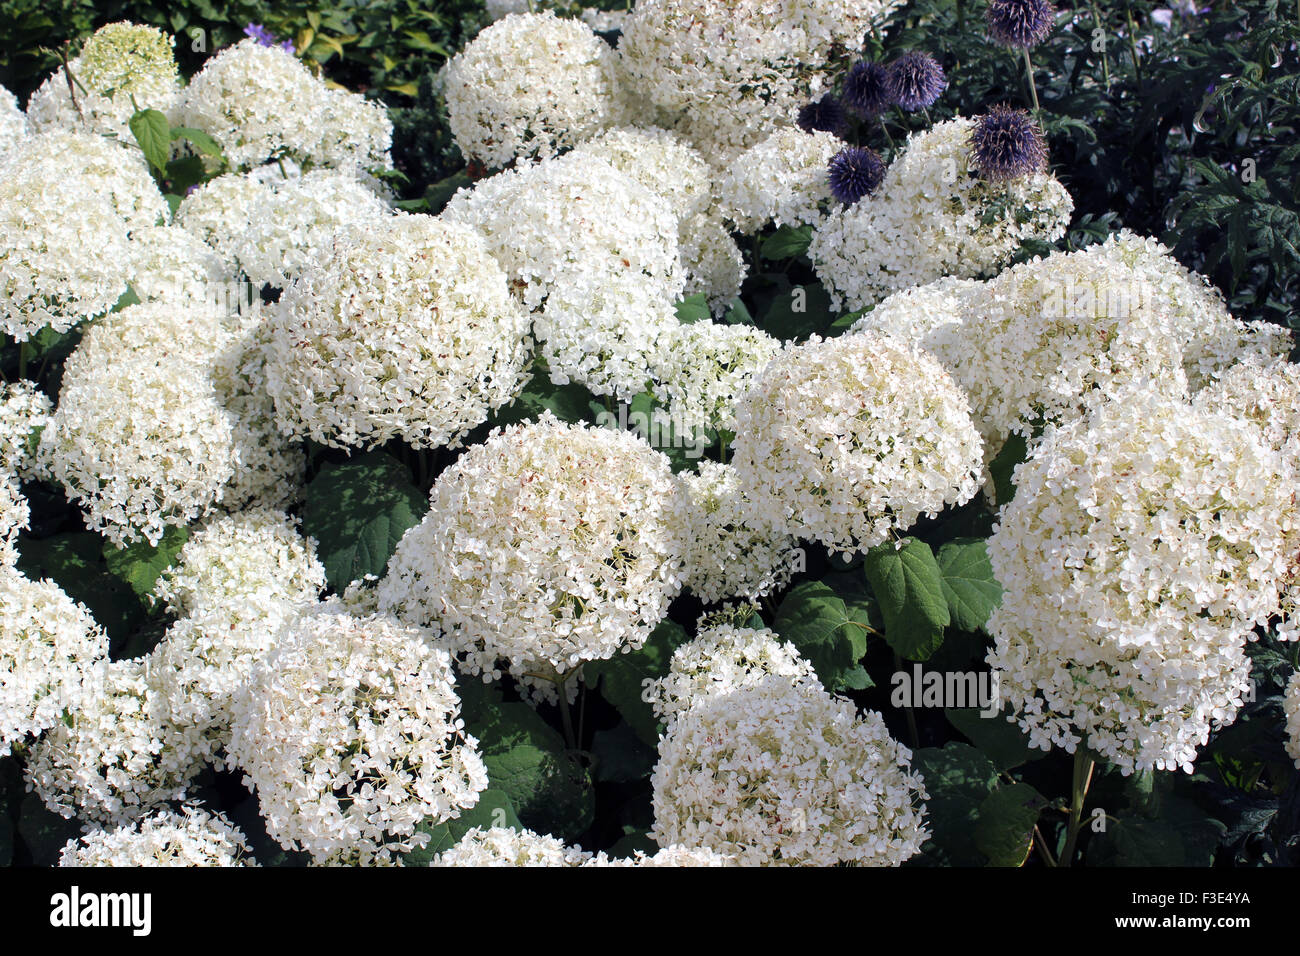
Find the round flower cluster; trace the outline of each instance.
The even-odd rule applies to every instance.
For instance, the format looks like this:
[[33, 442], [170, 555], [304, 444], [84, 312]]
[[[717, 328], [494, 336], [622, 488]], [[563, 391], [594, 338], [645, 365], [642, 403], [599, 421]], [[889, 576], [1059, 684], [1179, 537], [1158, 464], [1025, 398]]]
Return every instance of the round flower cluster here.
[[110, 662], [102, 659], [86, 671], [81, 698], [35, 742], [28, 756], [25, 779], [49, 810], [66, 818], [77, 817], [117, 825], [134, 819], [161, 803], [184, 798], [187, 785], [211, 754], [211, 744], [199, 734], [170, 726], [165, 718], [163, 702], [154, 688], [151, 661], [147, 658]]
[[787, 677], [772, 674], [727, 693], [709, 697], [679, 712], [659, 745], [659, 760], [652, 778], [655, 823], [650, 835], [662, 846], [677, 844], [704, 847], [734, 858], [741, 865], [897, 865], [916, 854], [928, 835], [923, 825], [925, 791], [921, 778], [909, 771], [910, 752], [891, 738], [879, 713], [858, 714], [852, 702], [832, 696], [817, 685], [792, 683]]
[[897, 337], [918, 345], [946, 363], [950, 357], [949, 343], [959, 340], [961, 325], [969, 315], [977, 315], [986, 292], [986, 283], [980, 280], [956, 277], [946, 277], [941, 279], [894, 293], [882, 300], [853, 324], [850, 333], [869, 332]]
[[265, 46], [252, 37], [216, 53], [189, 82], [179, 110], [181, 125], [198, 128], [216, 139], [233, 168], [250, 167], [284, 157], [317, 165], [354, 165], [366, 168], [392, 166], [388, 153], [393, 129], [383, 107], [348, 92], [331, 89], [311, 74], [306, 65], [280, 46]]
[[874, 193], [884, 179], [886, 168], [883, 161], [875, 151], [868, 148], [846, 147], [832, 157], [828, 169], [828, 186], [833, 197], [846, 205], [851, 205]]
[[55, 127], [82, 128], [86, 131], [118, 136], [134, 141], [127, 123], [137, 109], [156, 109], [171, 117], [181, 94], [180, 77], [173, 53], [173, 37], [153, 27], [125, 22], [104, 25], [87, 39], [79, 55], [50, 75], [28, 101], [27, 116], [37, 131]]
[[1289, 681], [1286, 687], [1283, 699], [1283, 705], [1286, 718], [1286, 728], [1287, 738], [1285, 746], [1287, 754], [1293, 758], [1298, 768], [1300, 768], [1300, 672], [1295, 672]]
[[30, 509], [26, 498], [22, 495], [20, 486], [16, 479], [9, 474], [0, 471], [0, 567], [12, 566], [18, 558], [17, 544], [20, 532], [29, 527]]
[[754, 379], [782, 347], [779, 341], [761, 330], [749, 325], [725, 325], [705, 321], [676, 326], [668, 337], [652, 368], [656, 383], [654, 392], [665, 405], [668, 419], [679, 429], [735, 429], [734, 412], [736, 403], [748, 390]]
[[748, 271], [748, 265], [736, 242], [717, 216], [700, 213], [682, 222], [679, 233], [679, 245], [682, 266], [685, 272], [684, 296], [703, 294], [707, 296], [710, 309], [715, 316], [723, 314], [733, 299], [738, 296]]
[[40, 438], [39, 452], [51, 476], [84, 510], [88, 527], [99, 531], [120, 547], [143, 537], [155, 545], [168, 526], [185, 524], [208, 511], [221, 496], [225, 483], [233, 476], [236, 457], [231, 417], [221, 405], [208, 370], [211, 345], [225, 334], [217, 317], [161, 302], [134, 305], [104, 318], [91, 329], [66, 364], [58, 408]]
[[845, 144], [829, 132], [806, 133], [795, 126], [776, 131], [729, 163], [718, 188], [720, 204], [727, 218], [740, 233], [753, 234], [768, 224], [795, 226], [816, 224], [821, 218], [821, 207], [831, 199], [827, 166]]
[[802, 657], [792, 643], [781, 643], [779, 635], [768, 629], [721, 624], [713, 627], [701, 627], [692, 641], [677, 648], [672, 655], [668, 673], [648, 684], [643, 695], [657, 715], [670, 725], [685, 710], [698, 704], [762, 682], [767, 675], [778, 675], [793, 684], [807, 684], [820, 689], [821, 685], [810, 662]]
[[528, 674], [564, 674], [586, 661], [604, 659], [642, 645], [681, 587], [683, 539], [680, 493], [667, 459], [629, 432], [561, 423], [547, 413], [540, 421], [499, 430], [442, 473], [432, 488], [430, 512], [400, 542], [379, 587], [380, 607], [417, 626], [429, 627], [464, 658], [466, 670], [499, 679], [498, 659], [505, 658], [512, 674], [537, 687]]
[[679, 477], [690, 500], [685, 558], [685, 585], [704, 602], [712, 603], [734, 597], [757, 599], [782, 587], [796, 570], [795, 540], [785, 531], [784, 521], [774, 521], [770, 514], [757, 512], [743, 494], [740, 479], [734, 467], [707, 460], [700, 460], [697, 474], [686, 473]]
[[491, 168], [503, 167], [516, 159], [549, 157], [623, 121], [625, 110], [614, 50], [584, 23], [547, 12], [509, 15], [487, 27], [448, 63], [444, 86], [449, 127], [463, 156]]
[[807, 344], [784, 351], [768, 365], [737, 409], [733, 462], [743, 491], [758, 512], [787, 525], [794, 535], [814, 539], [834, 552], [864, 551], [909, 528], [921, 515], [934, 516], [947, 505], [962, 504], [975, 494], [983, 450], [965, 395], [935, 358], [909, 344], [883, 336], [863, 334], [822, 341], [814, 336]]
[[30, 129], [26, 115], [19, 106], [16, 98], [11, 91], [0, 84], [0, 163], [29, 135]]
[[836, 307], [867, 308], [892, 293], [951, 275], [971, 277], [994, 273], [1009, 260], [1024, 240], [1055, 241], [1065, 233], [1074, 206], [1066, 190], [1047, 172], [996, 183], [978, 177], [970, 164], [972, 120], [957, 118], [912, 135], [871, 198], [833, 212], [816, 228], [809, 254]]
[[266, 284], [283, 288], [329, 254], [338, 230], [351, 226], [388, 225], [392, 209], [350, 170], [317, 169], [281, 182], [264, 185], [253, 194], [243, 227], [234, 238], [231, 250], [240, 268], [257, 287]]
[[1015, 470], [1016, 496], [1003, 510], [987, 551], [1004, 597], [987, 624], [996, 641], [988, 661], [1033, 745], [1073, 750], [1081, 743], [1127, 772], [1149, 769], [1191, 769], [1198, 745], [1206, 742], [1212, 725], [1232, 722], [1248, 683], [1249, 661], [1243, 650], [1253, 628], [1275, 615], [1295, 551], [1297, 523], [1292, 473], [1254, 431], [1232, 416], [1134, 388], [1083, 417], [1046, 431], [1031, 458]]
[[505, 827], [472, 828], [451, 848], [436, 856], [429, 865], [433, 867], [565, 867], [582, 865], [592, 859], [592, 855], [577, 848], [568, 846], [554, 836], [539, 834], [531, 830]]
[[447, 653], [427, 646], [418, 633], [383, 617], [356, 617], [325, 604], [288, 624], [271, 654], [254, 668], [250, 682], [235, 702], [229, 760], [245, 772], [245, 783], [255, 788], [269, 834], [287, 849], [303, 849], [319, 862], [345, 859], [364, 864], [425, 844], [428, 837], [415, 831], [427, 818], [440, 823], [473, 806], [489, 781], [474, 739], [464, 733]]
[[212, 248], [221, 258], [225, 271], [233, 275], [240, 270], [235, 246], [249, 225], [254, 206], [267, 191], [297, 175], [298, 171], [292, 167], [282, 173], [278, 166], [268, 166], [246, 173], [226, 173], [200, 185], [185, 197], [177, 208], [174, 223]]
[[534, 329], [555, 384], [577, 381], [598, 395], [613, 394], [626, 402], [646, 388], [651, 360], [662, 349], [661, 337], [678, 323], [673, 308], [684, 287], [678, 244], [678, 222], [668, 202], [595, 155], [578, 154], [502, 173], [456, 194], [442, 217], [474, 226], [486, 237], [489, 249], [506, 270], [513, 290], [536, 315]]
[[657, 125], [677, 130], [715, 161], [726, 162], [783, 126], [792, 125], [799, 109], [825, 92], [845, 50], [858, 50], [864, 37], [899, 5], [895, 0], [798, 0], [777, 5], [761, 0], [640, 0], [624, 25], [618, 51], [631, 88], [653, 108]]
[[112, 829], [98, 829], [68, 841], [61, 853], [58, 866], [63, 867], [239, 867], [256, 866], [243, 833], [219, 813], [211, 813], [197, 806], [183, 806], [179, 812], [164, 810], [131, 824]]
[[[78, 192], [96, 193], [105, 197], [130, 234], [166, 221], [169, 214], [168, 205], [151, 174], [141, 152], [105, 136], [76, 131], [57, 129], [32, 136], [24, 142], [6, 169], [6, 174], [27, 177], [34, 186], [59, 180], [68, 180]], [[64, 219], [80, 215], [80, 206], [63, 212]]]
[[600, 134], [573, 149], [574, 154], [603, 160], [620, 172], [636, 181], [667, 203], [681, 222], [699, 213], [709, 213], [713, 202], [712, 185], [715, 172], [701, 154], [677, 135], [667, 130], [652, 128], [619, 127]]
[[134, 231], [129, 240], [130, 267], [128, 278], [130, 288], [141, 301], [162, 300], [189, 307], [218, 309], [222, 306], [221, 298], [231, 277], [220, 256], [209, 246], [186, 230], [174, 225], [148, 227]]
[[36, 464], [31, 453], [33, 432], [48, 426], [53, 405], [49, 398], [32, 383], [24, 379], [0, 385], [0, 474], [7, 474], [25, 478], [33, 476]]
[[996, 106], [988, 113], [978, 118], [971, 137], [971, 167], [987, 180], [994, 181], [1005, 181], [1035, 174], [1046, 169], [1048, 156], [1045, 138], [1041, 128], [1028, 112], [1004, 106]]
[[85, 607], [71, 599], [52, 581], [32, 581], [10, 567], [0, 565], [0, 752], [7, 753], [11, 744], [52, 727], [67, 712], [76, 712], [84, 703], [83, 679], [87, 668], [108, 654], [108, 638]]
[[482, 238], [470, 227], [425, 216], [401, 216], [379, 225], [356, 228], [335, 238], [332, 252], [289, 288], [270, 323], [272, 357], [266, 368], [267, 389], [274, 401], [279, 428], [287, 435], [302, 436], [336, 447], [373, 446], [397, 437], [417, 447], [452, 446], [496, 409], [512, 400], [528, 379], [524, 368], [531, 354], [529, 313], [511, 296], [505, 274], [490, 254]]

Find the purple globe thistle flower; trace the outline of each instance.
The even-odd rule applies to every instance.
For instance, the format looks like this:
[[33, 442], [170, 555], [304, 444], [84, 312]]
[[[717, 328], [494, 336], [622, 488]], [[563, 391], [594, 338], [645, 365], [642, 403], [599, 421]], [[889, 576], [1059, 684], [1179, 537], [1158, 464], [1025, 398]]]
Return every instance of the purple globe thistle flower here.
[[970, 165], [986, 180], [1000, 182], [1030, 175], [1045, 168], [1047, 164], [1047, 153], [1043, 132], [1027, 111], [1000, 105], [992, 108], [990, 112], [978, 118], [972, 134]]
[[868, 148], [847, 147], [832, 157], [828, 168], [830, 189], [833, 196], [845, 205], [853, 205], [865, 196], [874, 193], [884, 179], [886, 168], [884, 162], [876, 152]]
[[866, 119], [874, 119], [894, 105], [885, 67], [878, 63], [863, 60], [856, 63], [848, 72], [843, 85], [843, 101], [851, 109]]
[[946, 87], [947, 83], [942, 67], [931, 55], [919, 51], [908, 51], [888, 65], [886, 73], [888, 89], [893, 100], [905, 111], [912, 112], [928, 107], [934, 103]]
[[800, 109], [797, 118], [797, 125], [806, 132], [823, 131], [839, 137], [844, 135], [848, 128], [848, 120], [844, 109], [837, 98], [831, 94], [827, 94], [820, 99], [806, 105]]
[[1004, 47], [1028, 50], [1041, 42], [1051, 33], [1057, 11], [1048, 0], [990, 0], [987, 12], [988, 31], [993, 40]]

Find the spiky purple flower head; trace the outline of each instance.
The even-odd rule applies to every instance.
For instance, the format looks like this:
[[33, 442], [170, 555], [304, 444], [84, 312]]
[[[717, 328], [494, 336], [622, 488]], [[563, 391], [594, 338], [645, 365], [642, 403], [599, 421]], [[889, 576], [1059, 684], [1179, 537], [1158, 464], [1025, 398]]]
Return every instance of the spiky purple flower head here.
[[990, 36], [997, 43], [1005, 47], [1017, 49], [1030, 49], [1046, 39], [1053, 27], [1056, 14], [1056, 10], [1048, 0], [990, 0], [987, 12], [987, 23]]
[[879, 187], [884, 178], [886, 169], [884, 162], [876, 152], [868, 148], [846, 147], [834, 156], [829, 163], [829, 184], [832, 195], [841, 202], [850, 205], [871, 194]]
[[827, 94], [820, 99], [806, 105], [800, 109], [797, 118], [797, 125], [806, 132], [824, 131], [839, 137], [844, 135], [848, 128], [848, 119], [843, 107], [837, 98], [831, 94]]
[[910, 112], [929, 107], [936, 101], [947, 85], [943, 69], [933, 57], [926, 53], [918, 51], [908, 51], [889, 64], [886, 71], [887, 85], [892, 99], [904, 110]]
[[852, 110], [867, 119], [874, 119], [886, 111], [894, 102], [889, 86], [886, 69], [882, 64], [864, 60], [854, 64], [846, 76], [843, 86], [843, 101]]
[[972, 135], [970, 165], [986, 180], [1000, 182], [1030, 175], [1045, 168], [1047, 164], [1047, 152], [1042, 130], [1027, 111], [999, 105], [977, 119]]

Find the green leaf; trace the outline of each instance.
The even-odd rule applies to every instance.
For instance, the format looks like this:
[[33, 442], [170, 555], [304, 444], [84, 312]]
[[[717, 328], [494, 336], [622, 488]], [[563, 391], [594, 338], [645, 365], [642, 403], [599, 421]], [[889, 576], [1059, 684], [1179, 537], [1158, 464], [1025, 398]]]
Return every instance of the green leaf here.
[[98, 535], [88, 532], [59, 535], [39, 540], [20, 538], [16, 568], [33, 580], [52, 579], [71, 597], [84, 605], [116, 644], [135, 632], [146, 617], [146, 611], [134, 589], [121, 578], [109, 572], [102, 555], [103, 541]]
[[404, 533], [419, 522], [427, 507], [426, 497], [411, 483], [409, 471], [392, 457], [374, 450], [344, 463], [327, 462], [307, 487], [302, 516], [302, 533], [315, 538], [329, 585], [341, 593], [350, 582], [371, 574], [382, 576], [393, 552]]
[[926, 803], [931, 837], [922, 847], [920, 865], [983, 866], [988, 859], [975, 843], [974, 835], [982, 806], [997, 784], [997, 769], [989, 759], [974, 748], [962, 743], [950, 742], [942, 748], [923, 748], [915, 752], [912, 766], [922, 775], [929, 798]]
[[812, 334], [823, 332], [833, 320], [829, 294], [819, 282], [805, 285], [797, 285], [777, 294], [757, 324], [760, 328], [777, 338], [787, 341], [802, 341]]
[[162, 572], [172, 565], [177, 555], [189, 537], [189, 528], [181, 526], [172, 526], [167, 528], [156, 547], [143, 540], [119, 549], [110, 542], [105, 542], [102, 552], [108, 570], [129, 585], [141, 599], [147, 600]]
[[903, 658], [918, 661], [927, 660], [942, 643], [944, 628], [952, 621], [944, 594], [939, 566], [928, 544], [912, 537], [898, 547], [891, 541], [870, 549], [864, 560], [865, 573], [879, 603], [885, 626], [884, 639]]
[[942, 545], [936, 559], [942, 575], [941, 584], [954, 626], [972, 632], [984, 628], [990, 615], [1000, 602], [1001, 588], [996, 579], [987, 553], [986, 542], [981, 539], [957, 539]]
[[1012, 479], [1015, 466], [1025, 461], [1027, 456], [1027, 443], [1024, 436], [1012, 433], [989, 466], [994, 483], [997, 503], [1001, 508], [1013, 499], [1015, 489]]
[[653, 770], [657, 757], [656, 749], [646, 744], [628, 723], [621, 722], [611, 729], [599, 731], [593, 735], [592, 752], [595, 762], [595, 778], [597, 782], [630, 783], [649, 777]]
[[430, 840], [424, 846], [403, 855], [403, 863], [407, 866], [426, 866], [437, 855], [449, 849], [461, 840], [467, 832], [475, 828], [488, 829], [500, 827], [515, 829], [524, 829], [508, 796], [504, 791], [490, 787], [479, 794], [479, 799], [475, 806], [462, 812], [459, 816], [439, 823], [427, 821], [416, 828], [417, 832], [429, 834]]
[[988, 865], [998, 867], [1019, 867], [1024, 864], [1032, 848], [1033, 834], [1041, 810], [1048, 802], [1031, 786], [1022, 782], [998, 785], [981, 804], [977, 812], [978, 821], [974, 833], [974, 844], [988, 859]]
[[711, 312], [708, 302], [708, 296], [704, 292], [684, 298], [675, 305], [676, 316], [681, 324], [690, 324], [711, 320]]
[[790, 590], [777, 611], [773, 627], [783, 640], [792, 643], [801, 654], [811, 662], [819, 678], [828, 689], [836, 691], [861, 683], [864, 675], [859, 672], [861, 658], [866, 654], [868, 629], [849, 610], [845, 602], [831, 587], [820, 581], [802, 582]]
[[640, 649], [605, 660], [588, 662], [583, 668], [583, 680], [593, 688], [599, 680], [600, 693], [619, 713], [644, 743], [654, 746], [658, 743], [660, 725], [650, 705], [642, 699], [645, 681], [662, 677], [667, 674], [672, 653], [689, 639], [686, 632], [678, 623], [666, 619], [657, 626]]
[[1125, 783], [1126, 808], [1122, 812], [1104, 814], [1102, 831], [1097, 832], [1091, 816], [1084, 824], [1092, 831], [1086, 849], [1088, 865], [1109, 866], [1207, 867], [1213, 864], [1217, 848], [1228, 827], [1204, 811], [1189, 797], [1194, 788], [1180, 775], [1148, 772], [1130, 776]]
[[170, 139], [174, 141], [182, 139], [186, 140], [199, 152], [225, 162], [225, 158], [220, 145], [211, 135], [200, 129], [181, 126], [183, 127], [172, 127], [170, 131]]
[[806, 253], [811, 243], [813, 228], [809, 225], [794, 227], [783, 225], [776, 229], [774, 233], [763, 241], [760, 247], [760, 254], [765, 260], [778, 261], [800, 256]]
[[166, 116], [160, 111], [153, 109], [138, 110], [128, 121], [128, 126], [136, 141], [142, 150], [149, 165], [161, 175], [164, 171], [170, 154], [171, 128]]
[[427, 204], [429, 214], [436, 215], [440, 213], [459, 189], [466, 188], [472, 188], [473, 182], [466, 171], [463, 170], [438, 182], [431, 184], [426, 190], [424, 197]]
[[504, 702], [497, 687], [483, 684], [478, 678], [468, 677], [459, 683], [467, 732], [479, 740], [479, 751], [487, 768], [490, 786], [505, 793], [524, 825], [539, 832], [552, 833], [566, 840], [575, 840], [591, 825], [595, 810], [591, 776], [581, 757], [567, 752], [563, 738], [526, 703]]
[[1001, 770], [1009, 770], [1046, 756], [1046, 751], [1030, 747], [1026, 736], [1016, 724], [1006, 719], [1005, 711], [993, 717], [983, 717], [977, 708], [945, 708], [945, 715], [951, 724], [968, 739]]
[[592, 407], [594, 396], [584, 386], [574, 383], [556, 385], [551, 382], [547, 373], [543, 372], [534, 378], [527, 388], [508, 406], [499, 410], [492, 419], [494, 425], [514, 424], [539, 418], [545, 411], [549, 411], [562, 421], [570, 423], [586, 422], [594, 424], [595, 418]]

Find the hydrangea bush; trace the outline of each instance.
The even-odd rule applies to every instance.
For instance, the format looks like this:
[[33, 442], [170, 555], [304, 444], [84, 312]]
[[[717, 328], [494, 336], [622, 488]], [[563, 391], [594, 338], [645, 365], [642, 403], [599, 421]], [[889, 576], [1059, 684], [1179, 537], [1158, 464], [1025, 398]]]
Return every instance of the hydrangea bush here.
[[[1081, 53], [1101, 12], [998, 0], [977, 13], [917, 0], [643, 0], [618, 11], [570, 0], [486, 2], [430, 49], [420, 84], [387, 82], [415, 65], [386, 66], [358, 84], [357, 58], [389, 47], [334, 16], [234, 25], [202, 56], [153, 20], [100, 24], [0, 102], [0, 863], [72, 866], [1024, 866], [1296, 863], [1300, 768], [1300, 374], [1268, 275], [1231, 225], [1219, 251], [1153, 229], [1146, 184], [1099, 193], [1076, 139], [1112, 126], [1148, 75], [1174, 76], [1187, 46], [1152, 35], [1123, 55]], [[1255, 294], [1194, 271], [1223, 252]], [[1125, 30], [1176, 30], [1139, 3]], [[1230, 14], [1179, 10], [1180, 37]], [[1267, 41], [1292, 60], [1300, 30], [1286, 22]], [[409, 137], [412, 116], [430, 118], [435, 157]], [[1070, 90], [1102, 105], [1071, 122]], [[412, 175], [451, 158], [460, 165], [446, 180]], [[1219, 102], [1196, 78], [1187, 101]]]

